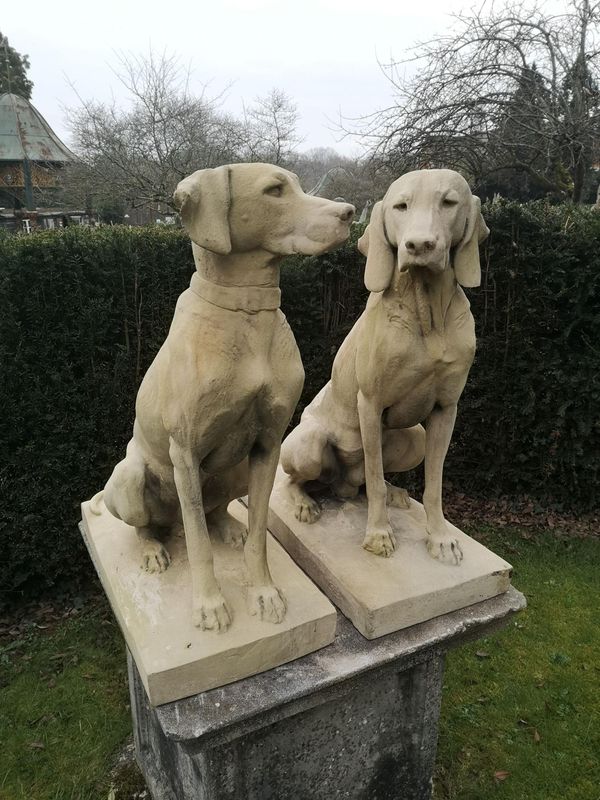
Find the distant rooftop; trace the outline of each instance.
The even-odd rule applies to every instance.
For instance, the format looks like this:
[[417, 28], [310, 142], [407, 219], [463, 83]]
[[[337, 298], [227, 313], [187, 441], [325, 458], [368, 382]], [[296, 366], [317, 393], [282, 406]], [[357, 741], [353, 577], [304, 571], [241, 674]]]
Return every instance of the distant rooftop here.
[[77, 157], [62, 143], [42, 116], [29, 101], [13, 93], [0, 94], [0, 161], [22, 161], [26, 159], [33, 162], [60, 163], [71, 162]]

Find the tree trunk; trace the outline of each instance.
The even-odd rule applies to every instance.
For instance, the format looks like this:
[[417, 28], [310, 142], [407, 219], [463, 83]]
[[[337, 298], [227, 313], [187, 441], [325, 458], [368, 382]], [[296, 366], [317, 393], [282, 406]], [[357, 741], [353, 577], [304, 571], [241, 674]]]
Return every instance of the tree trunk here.
[[572, 198], [573, 202], [578, 204], [582, 202], [582, 198], [584, 186], [586, 170], [584, 160], [585, 159], [581, 158], [576, 162], [573, 174], [573, 187]]

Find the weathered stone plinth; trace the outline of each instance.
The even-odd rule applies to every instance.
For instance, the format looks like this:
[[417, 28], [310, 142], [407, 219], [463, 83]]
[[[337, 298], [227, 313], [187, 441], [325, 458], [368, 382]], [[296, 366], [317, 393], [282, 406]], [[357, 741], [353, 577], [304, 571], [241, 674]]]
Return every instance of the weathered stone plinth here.
[[[183, 532], [174, 535], [168, 543], [172, 563], [162, 574], [149, 574], [142, 569], [140, 546], [134, 530], [105, 510], [99, 515], [92, 513], [89, 502], [82, 505], [82, 532], [99, 576], [129, 648], [135, 658], [142, 681], [152, 703], [157, 705], [178, 699], [258, 673], [307, 654], [334, 641], [336, 610], [271, 536], [267, 542], [269, 562], [275, 582], [284, 588], [288, 609], [285, 619], [279, 624], [264, 622], [248, 613], [245, 597], [247, 582], [243, 553], [222, 542], [212, 542], [216, 574], [233, 615], [232, 626], [225, 632], [201, 631], [193, 625], [191, 611], [191, 579]], [[247, 511], [241, 504], [233, 502], [229, 510], [245, 522]]]
[[137, 758], [154, 800], [332, 800], [429, 800], [436, 747], [445, 651], [503, 626], [512, 615], [526, 605], [523, 596], [512, 587], [505, 594], [373, 641], [366, 640], [340, 614], [335, 642], [327, 648], [259, 675], [156, 708], [151, 707], [133, 660], [129, 656], [131, 697]]
[[297, 563], [367, 638], [375, 638], [493, 597], [507, 590], [510, 585], [511, 565], [454, 526], [450, 526], [462, 549], [465, 558], [459, 566], [431, 558], [427, 550], [426, 516], [422, 504], [412, 499], [408, 509], [388, 507], [397, 549], [387, 558], [372, 554], [362, 547], [367, 521], [367, 500], [364, 494], [346, 502], [326, 497], [322, 502], [322, 515], [312, 524], [300, 522], [296, 519], [293, 506], [285, 487], [285, 476], [280, 467], [270, 501], [269, 528]]

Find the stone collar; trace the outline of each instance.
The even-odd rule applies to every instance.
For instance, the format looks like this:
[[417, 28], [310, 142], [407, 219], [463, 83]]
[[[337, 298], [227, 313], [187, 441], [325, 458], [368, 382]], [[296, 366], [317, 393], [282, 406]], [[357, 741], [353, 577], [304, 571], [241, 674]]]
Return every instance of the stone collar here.
[[263, 310], [273, 310], [280, 307], [281, 299], [281, 289], [276, 287], [242, 286], [226, 286], [214, 283], [205, 279], [196, 272], [191, 279], [190, 288], [193, 292], [208, 302], [222, 308], [233, 311], [244, 311], [248, 313], [256, 313]]

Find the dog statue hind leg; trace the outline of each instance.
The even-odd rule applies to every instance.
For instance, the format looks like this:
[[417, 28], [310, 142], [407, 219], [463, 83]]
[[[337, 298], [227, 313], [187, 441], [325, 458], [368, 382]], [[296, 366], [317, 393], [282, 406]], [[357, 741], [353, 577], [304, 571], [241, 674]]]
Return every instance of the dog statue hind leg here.
[[90, 507], [92, 512], [96, 514], [101, 513], [101, 500], [112, 515], [135, 528], [141, 547], [141, 566], [148, 572], [162, 572], [168, 568], [171, 560], [168, 550], [161, 541], [161, 534], [175, 522], [177, 514], [176, 506], [165, 504], [163, 499], [156, 497], [152, 487], [149, 483], [149, 472], [146, 462], [132, 439], [128, 444], [126, 457], [116, 465], [103, 491], [99, 493], [92, 499]]

